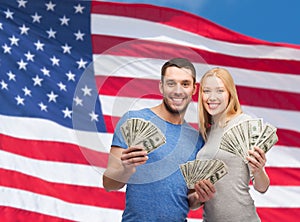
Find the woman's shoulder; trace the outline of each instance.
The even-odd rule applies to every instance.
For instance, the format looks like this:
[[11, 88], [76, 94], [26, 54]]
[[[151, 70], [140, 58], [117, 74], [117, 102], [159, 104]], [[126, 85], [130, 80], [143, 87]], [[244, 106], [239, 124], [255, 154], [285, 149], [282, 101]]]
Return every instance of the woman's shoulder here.
[[253, 118], [249, 115], [245, 113], [242, 113], [237, 116], [238, 120], [238, 122], [239, 122], [252, 119]]
[[253, 118], [249, 115], [244, 113], [240, 113], [242, 114], [239, 114], [235, 116], [231, 119], [227, 125], [227, 127], [230, 127], [236, 124], [240, 124], [238, 123], [245, 121], [252, 119]]

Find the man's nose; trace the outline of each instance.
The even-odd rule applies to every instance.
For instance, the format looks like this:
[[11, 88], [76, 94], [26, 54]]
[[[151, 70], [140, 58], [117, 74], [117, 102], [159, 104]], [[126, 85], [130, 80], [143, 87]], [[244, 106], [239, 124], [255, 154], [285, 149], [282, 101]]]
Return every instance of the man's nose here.
[[183, 92], [183, 86], [182, 88], [181, 84], [177, 84], [175, 88], [175, 93], [179, 93], [178, 94]]

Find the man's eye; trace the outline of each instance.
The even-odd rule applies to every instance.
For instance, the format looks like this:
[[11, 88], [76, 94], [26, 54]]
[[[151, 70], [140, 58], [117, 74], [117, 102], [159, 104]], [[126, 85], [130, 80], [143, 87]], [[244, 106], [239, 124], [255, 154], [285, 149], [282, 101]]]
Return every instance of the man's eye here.
[[209, 90], [203, 90], [203, 93], [209, 93], [211, 91]]
[[170, 82], [169, 83], [168, 81], [167, 86], [171, 87], [175, 85], [174, 83]]

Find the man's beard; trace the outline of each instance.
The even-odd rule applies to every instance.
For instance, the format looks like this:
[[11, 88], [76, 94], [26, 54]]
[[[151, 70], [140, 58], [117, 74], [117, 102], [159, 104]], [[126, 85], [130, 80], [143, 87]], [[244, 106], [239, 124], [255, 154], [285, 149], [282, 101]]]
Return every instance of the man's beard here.
[[185, 106], [183, 109], [179, 110], [176, 110], [171, 107], [166, 101], [165, 97], [163, 100], [163, 101], [165, 108], [166, 106], [167, 111], [168, 111], [173, 114], [180, 114], [185, 113], [188, 107], [189, 106]]

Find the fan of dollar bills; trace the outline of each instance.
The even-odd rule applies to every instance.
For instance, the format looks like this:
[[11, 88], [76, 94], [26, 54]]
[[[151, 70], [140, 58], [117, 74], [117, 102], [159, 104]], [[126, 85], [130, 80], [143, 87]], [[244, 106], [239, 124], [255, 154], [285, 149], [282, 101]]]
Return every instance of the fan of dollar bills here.
[[128, 147], [138, 145], [142, 145], [145, 150], [149, 153], [160, 146], [166, 142], [165, 136], [163, 134], [159, 128], [155, 125], [149, 121], [139, 118], [131, 118], [124, 122], [121, 126], [121, 131], [126, 143]]
[[239, 156], [243, 159], [246, 164], [248, 162], [245, 157], [249, 156], [248, 150], [252, 150], [254, 146], [260, 147], [265, 153], [270, 150], [273, 145], [278, 141], [278, 137], [276, 133], [277, 129], [270, 124], [264, 124], [262, 118], [255, 118], [257, 119], [252, 119], [241, 122], [235, 125], [226, 131], [223, 135], [221, 140], [220, 149], [224, 150]]
[[215, 183], [228, 173], [227, 168], [224, 162], [218, 159], [214, 159], [202, 160], [197, 159], [193, 161], [189, 161], [184, 164], [181, 164], [180, 167], [181, 172], [189, 189], [194, 189], [194, 184], [200, 180], [207, 179], [209, 179], [213, 184]]

